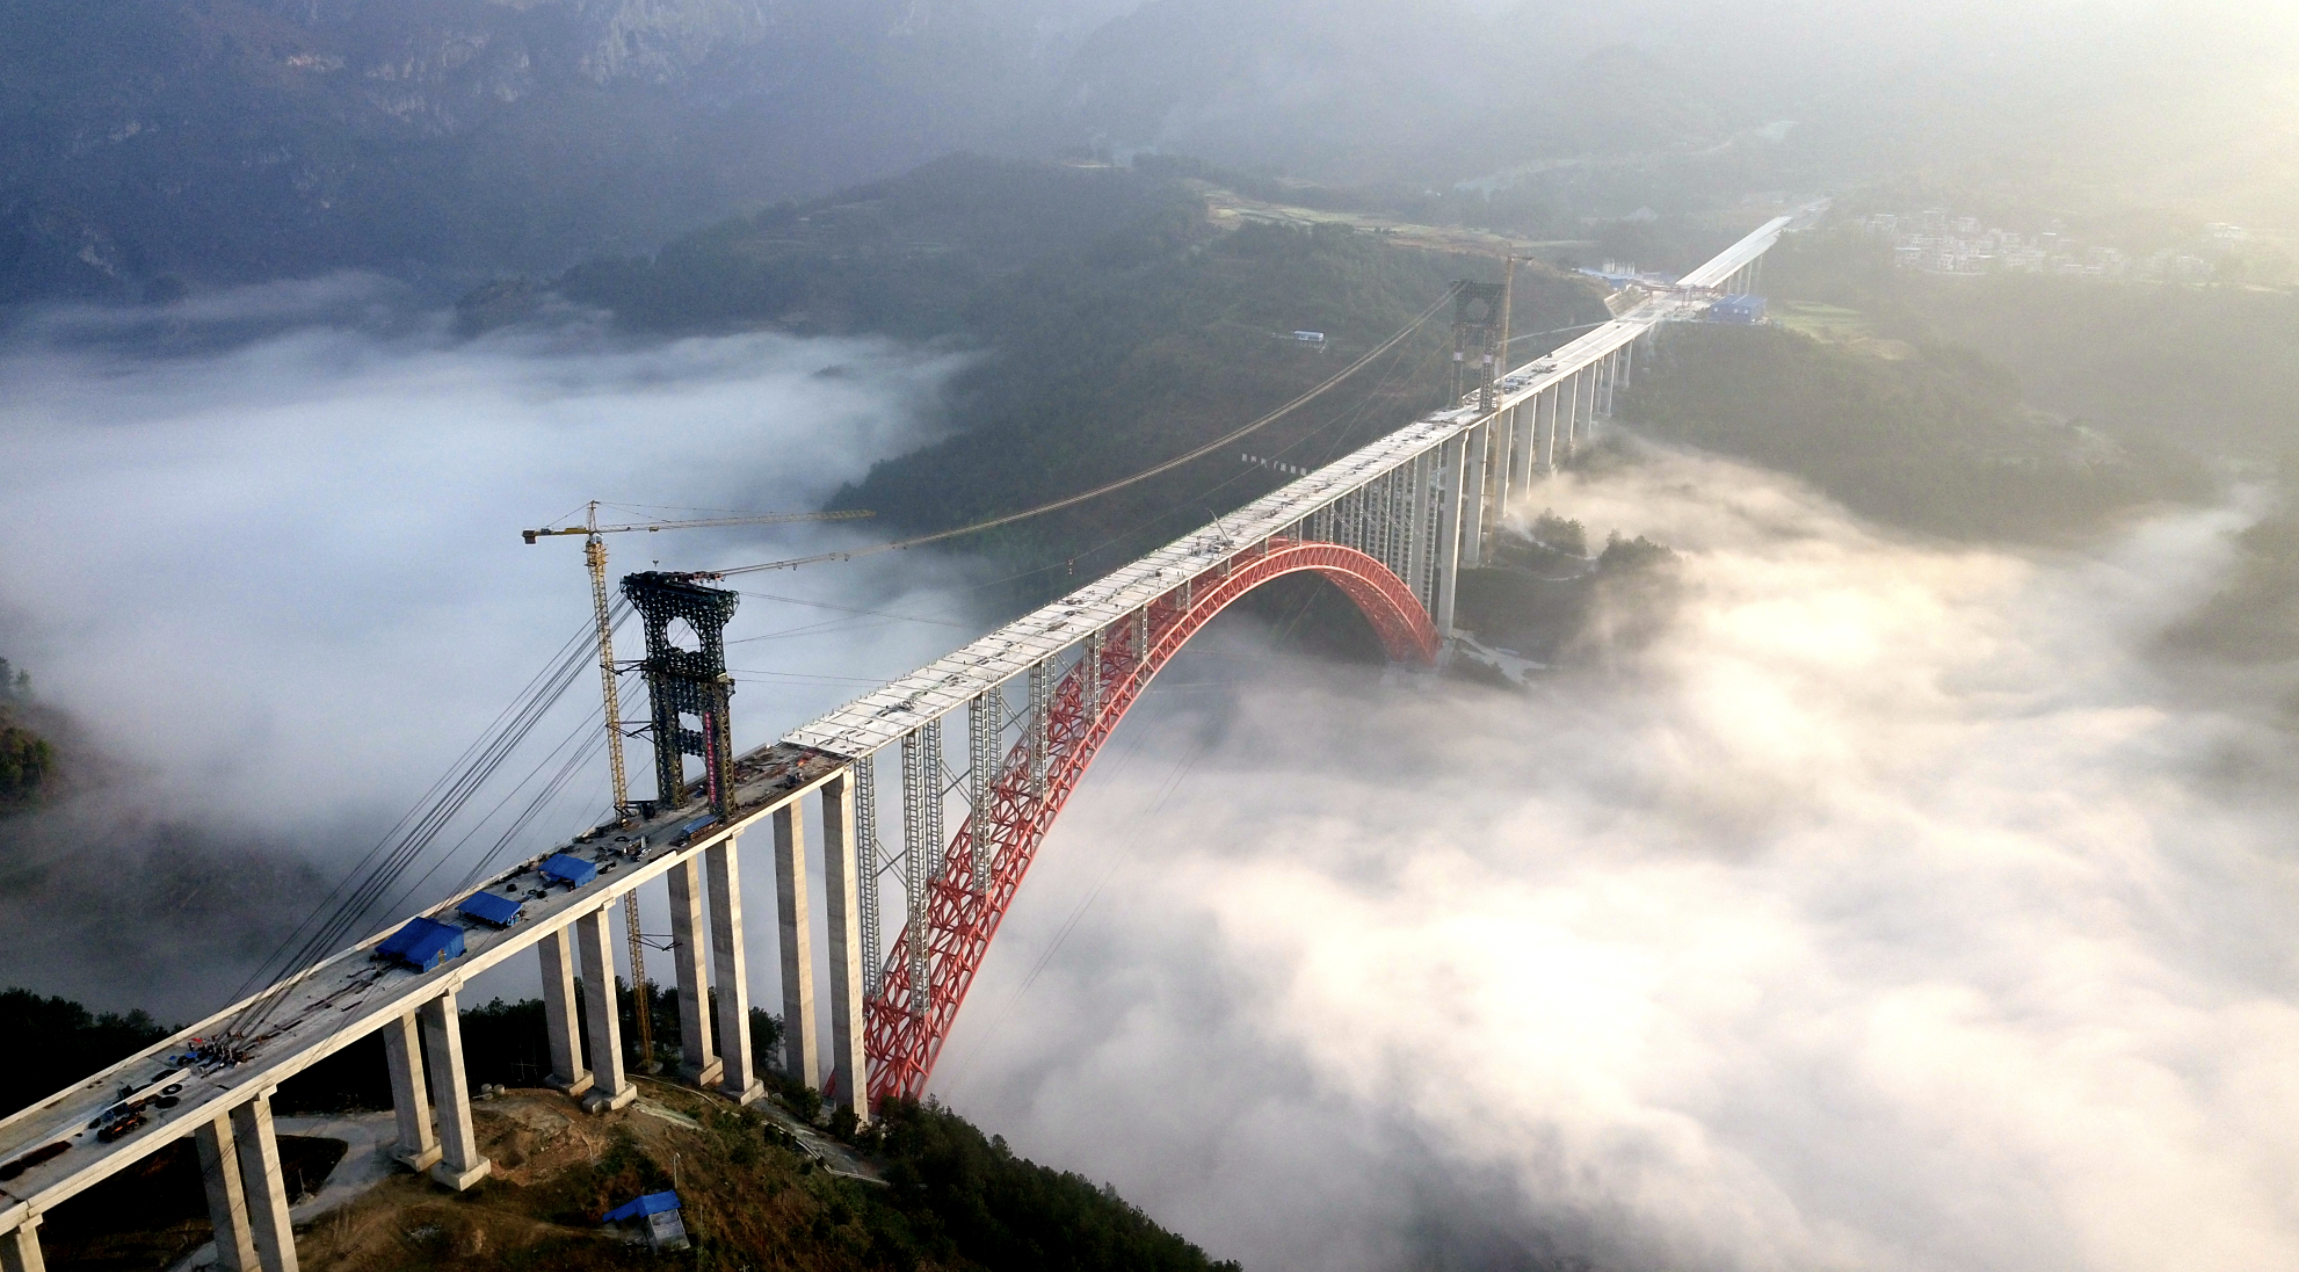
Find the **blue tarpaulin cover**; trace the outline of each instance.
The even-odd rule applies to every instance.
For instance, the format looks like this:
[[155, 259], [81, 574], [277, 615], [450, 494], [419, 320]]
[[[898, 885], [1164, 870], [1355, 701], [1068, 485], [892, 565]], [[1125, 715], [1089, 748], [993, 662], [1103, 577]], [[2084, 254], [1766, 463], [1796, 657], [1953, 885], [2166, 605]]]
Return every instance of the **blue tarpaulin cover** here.
[[585, 886], [597, 877], [597, 868], [594, 863], [568, 854], [553, 854], [541, 865], [541, 871], [546, 877], [563, 881], [576, 887]]
[[430, 919], [419, 917], [411, 920], [379, 946], [378, 953], [422, 970], [428, 970], [465, 953], [463, 932], [460, 928]]
[[615, 1223], [680, 1209], [680, 1203], [676, 1193], [671, 1190], [645, 1195], [612, 1210], [604, 1216], [602, 1223]]
[[514, 897], [488, 892], [480, 892], [472, 895], [457, 906], [458, 912], [498, 927], [507, 927], [518, 919], [523, 903]]

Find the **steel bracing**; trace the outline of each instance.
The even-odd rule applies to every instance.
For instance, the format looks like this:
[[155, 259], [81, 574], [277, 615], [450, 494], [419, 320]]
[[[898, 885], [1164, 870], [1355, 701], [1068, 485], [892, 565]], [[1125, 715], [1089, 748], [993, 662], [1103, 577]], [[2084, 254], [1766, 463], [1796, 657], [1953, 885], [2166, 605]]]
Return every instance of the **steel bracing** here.
[[1312, 570], [1335, 583], [1365, 613], [1392, 659], [1433, 665], [1442, 642], [1417, 595], [1379, 559], [1337, 544], [1279, 539], [1257, 545], [1154, 599], [1075, 660], [1054, 688], [1042, 722], [1004, 752], [978, 780], [987, 796], [958, 832], [896, 942], [906, 956], [886, 962], [866, 1007], [871, 1098], [922, 1098], [935, 1061], [988, 949], [1046, 833], [1115, 727], [1162, 667], [1213, 617], [1253, 589], [1288, 574]]
[[[1797, 219], [1783, 216], [1761, 227], [1670, 291], [1645, 296], [1614, 320], [1506, 374], [1461, 382], [1462, 404], [1421, 419], [1040, 610], [784, 736], [785, 744], [816, 749], [866, 768], [880, 748], [899, 743], [905, 775], [902, 871], [906, 902], [894, 952], [872, 965], [866, 1010], [870, 1098], [920, 1098], [970, 984], [1037, 848], [1110, 730], [1182, 640], [1249, 586], [1297, 568], [1320, 569], [1366, 612], [1394, 658], [1426, 662], [1452, 630], [1458, 571], [1483, 562], [1503, 515], [1534, 481], [1589, 445], [1628, 378], [1636, 345], [1663, 323], [1700, 312], [1717, 292], [1746, 286], [1759, 259]], [[967, 767], [946, 788], [922, 777], [941, 770], [940, 719], [963, 707], [968, 715]], [[1026, 683], [1017, 739], [999, 750], [1007, 686]], [[1497, 322], [1491, 340], [1454, 337], [1465, 363], [1470, 343], [1498, 350], [1507, 319], [1478, 312], [1458, 326]], [[965, 792], [966, 813], [955, 837], [940, 834], [947, 791]], [[1489, 286], [1463, 296], [1505, 315], [1506, 288]]]
[[[738, 1100], [755, 1099], [738, 838], [752, 826], [772, 826], [780, 937], [785, 1005], [815, 1002], [802, 800], [818, 795], [830, 963], [831, 1071], [824, 1092], [866, 1117], [872, 1099], [918, 1097], [1033, 858], [1104, 743], [1166, 662], [1208, 621], [1251, 590], [1288, 573], [1318, 572], [1358, 604], [1394, 661], [1430, 665], [1450, 639], [1460, 570], [1480, 562], [1505, 512], [1589, 442], [1631, 372], [1634, 348], [1664, 322], [1697, 315], [1719, 292], [1743, 288], [1793, 217], [1763, 227], [1676, 286], [1644, 297], [1612, 321], [1497, 378], [1480, 375], [1474, 399], [1428, 415], [762, 747], [734, 758], [715, 643], [732, 595], [641, 587], [649, 614], [649, 674], [664, 800], [625, 825], [608, 824], [413, 916], [459, 933], [461, 956], [419, 966], [378, 956], [405, 919], [0, 1122], [0, 1253], [9, 1267], [35, 1266], [42, 1213], [179, 1139], [194, 1138], [211, 1167], [239, 1146], [239, 1170], [216, 1166], [216, 1180], [245, 1186], [210, 1194], [221, 1249], [253, 1253], [265, 1272], [293, 1272], [294, 1250], [270, 1211], [281, 1190], [266, 1099], [279, 1082], [371, 1033], [384, 1035], [401, 1135], [400, 1160], [460, 1189], [487, 1173], [468, 1135], [469, 1095], [457, 1064], [456, 990], [468, 978], [530, 951], [540, 960], [555, 1083], [601, 1109], [634, 1099], [617, 1031], [610, 917], [627, 895], [661, 880], [670, 890], [682, 1019], [695, 1025], [681, 1072]], [[784, 1064], [794, 1080], [816, 1081], [820, 1030], [806, 1011]], [[466, 921], [460, 906], [478, 892], [522, 901], [509, 927]], [[898, 836], [879, 797], [877, 756], [900, 756]], [[706, 646], [699, 658], [660, 639], [669, 617], [689, 617]], [[946, 762], [942, 720], [966, 712], [962, 770]], [[691, 790], [677, 766], [683, 752], [705, 757], [705, 783]]]

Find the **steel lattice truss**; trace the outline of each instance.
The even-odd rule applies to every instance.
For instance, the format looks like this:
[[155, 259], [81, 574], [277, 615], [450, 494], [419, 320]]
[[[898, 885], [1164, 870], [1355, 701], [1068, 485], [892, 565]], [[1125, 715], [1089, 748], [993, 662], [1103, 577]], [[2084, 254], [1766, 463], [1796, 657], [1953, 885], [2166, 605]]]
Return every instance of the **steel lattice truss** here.
[[[705, 762], [704, 785], [713, 810], [723, 816], [731, 812], [733, 754], [729, 702], [734, 684], [725, 667], [723, 634], [739, 603], [738, 593], [702, 586], [683, 576], [646, 571], [624, 577], [621, 589], [643, 616], [647, 654], [642, 667], [647, 680], [652, 717], [651, 737], [657, 768], [657, 806], [672, 809], [686, 802], [685, 755], [696, 755]], [[681, 648], [669, 634], [671, 623], [682, 620], [692, 629], [698, 648]], [[687, 729], [681, 717], [694, 717], [699, 727]]]
[[[924, 941], [913, 944], [915, 918], [893, 945], [865, 1007], [871, 1098], [921, 1098], [938, 1055], [991, 941], [1046, 833], [1117, 724], [1168, 660], [1213, 617], [1243, 595], [1282, 575], [1313, 570], [1334, 582], [1366, 614], [1392, 660], [1433, 664], [1442, 641], [1421, 602], [1407, 584], [1371, 555], [1335, 544], [1275, 538], [1180, 586], [1147, 607], [1140, 621], [1115, 623], [1063, 676], [1043, 708], [1046, 719], [1031, 722], [987, 784], [987, 802], [957, 830], [927, 886]], [[929, 993], [914, 994], [913, 968], [923, 968]], [[978, 861], [973, 840], [980, 825], [987, 851]]]
[[[460, 904], [476, 891], [517, 891], [545, 858], [534, 858], [413, 916], [461, 927], [463, 954], [438, 967], [389, 966], [373, 956], [398, 923], [0, 1120], [0, 1265], [38, 1267], [40, 1215], [179, 1139], [231, 1125], [245, 1201], [262, 1204], [281, 1254], [294, 1251], [285, 1180], [276, 1165], [267, 1094], [283, 1080], [371, 1034], [443, 1055], [405, 1031], [457, 1030], [456, 990], [471, 977], [537, 950], [567, 969], [572, 931], [639, 889], [711, 859], [725, 862], [731, 899], [735, 838], [822, 797], [827, 849], [854, 890], [825, 909], [875, 980], [833, 961], [834, 1064], [845, 1078], [866, 1068], [871, 1099], [920, 1097], [961, 1004], [1045, 834], [1114, 728], [1163, 665], [1214, 615], [1257, 586], [1297, 570], [1324, 573], [1361, 607], [1396, 660], [1432, 661], [1451, 629], [1461, 569], [1478, 567], [1497, 520], [1588, 437], [1634, 372], [1634, 350], [1667, 322], [1699, 318], [1718, 295], [1750, 290], [1768, 248], [1826, 207], [1821, 202], [1769, 222], [1699, 269], [1602, 325], [1501, 376], [1475, 399], [1430, 413], [736, 760], [725, 728], [728, 697], [718, 639], [735, 597], [663, 575], [631, 596], [647, 617], [655, 744], [671, 761], [662, 794], [610, 849], [588, 832], [558, 849], [619, 868], [564, 891], [533, 889], [517, 925], [459, 925]], [[402, 1134], [470, 1141], [468, 1090], [451, 1061], [428, 1098], [418, 1064], [393, 1082]], [[730, 913], [708, 942], [721, 956], [714, 993], [736, 1019], [748, 1020], [740, 919]], [[881, 854], [874, 757], [903, 753], [903, 853]], [[736, 1098], [748, 1098], [751, 1056], [738, 1028], [717, 1038]], [[909, 924], [890, 948], [883, 944], [881, 884], [901, 880]], [[686, 802], [680, 752], [709, 756], [710, 808]], [[967, 711], [964, 772], [945, 767], [941, 723]], [[266, 1032], [225, 1055], [213, 1042], [260, 1008]], [[619, 1055], [612, 1008], [594, 1015], [591, 1052]], [[784, 926], [785, 966], [809, 967], [803, 925]], [[1027, 684], [1021, 741], [1008, 747], [1008, 692]], [[667, 638], [670, 619], [687, 618], [703, 647], [678, 650]], [[946, 798], [966, 800], [954, 837], [942, 833]], [[588, 980], [612, 1001], [615, 976], [604, 969]], [[218, 1218], [249, 1243], [250, 1218]], [[578, 1014], [563, 996], [562, 1025]]]

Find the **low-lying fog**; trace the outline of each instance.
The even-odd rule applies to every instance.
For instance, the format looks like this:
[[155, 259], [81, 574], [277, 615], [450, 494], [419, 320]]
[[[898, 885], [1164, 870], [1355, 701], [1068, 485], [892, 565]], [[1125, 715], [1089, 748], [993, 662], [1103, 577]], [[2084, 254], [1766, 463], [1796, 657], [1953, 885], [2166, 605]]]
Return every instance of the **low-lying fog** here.
[[2151, 636], [2213, 585], [2235, 512], [2165, 516], [2085, 556], [2027, 556], [1911, 545], [1865, 530], [1819, 499], [1736, 465], [1680, 458], [1593, 480], [1561, 479], [1542, 499], [1591, 526], [1652, 535], [1683, 553], [1681, 608], [1650, 643], [1550, 680], [1534, 695], [1383, 683], [1359, 669], [1272, 659], [1248, 632], [1178, 661], [1057, 827], [961, 1018], [938, 1075], [942, 1096], [1028, 1153], [1101, 1178], [1219, 1253], [1260, 1268], [1528, 1267], [1580, 1255], [1622, 1269], [2261, 1269], [2299, 1267], [2299, 1025], [2290, 715], [2276, 696], [2186, 680], [2150, 655]]
[[[40, 700], [72, 714], [106, 771], [77, 776], [95, 789], [49, 812], [0, 824], [0, 979], [180, 1017], [208, 1009], [292, 921], [431, 784], [561, 646], [591, 621], [580, 539], [521, 543], [521, 528], [578, 523], [584, 499], [614, 500], [605, 521], [812, 509], [876, 458], [915, 446], [936, 424], [934, 394], [951, 361], [884, 343], [752, 335], [641, 343], [614, 340], [583, 326], [462, 341], [386, 283], [353, 277], [243, 290], [154, 312], [65, 311], [19, 327], [0, 348], [0, 654], [32, 672]], [[904, 596], [949, 571], [906, 556], [867, 578], [815, 573], [753, 575], [731, 635], [740, 744], [752, 745], [963, 638], [962, 596]], [[875, 536], [866, 523], [613, 536], [610, 572], [757, 562]], [[537, 831], [560, 837], [592, 823], [606, 806], [602, 763], [539, 820]], [[598, 708], [595, 678], [584, 677], [511, 769], [522, 773]], [[633, 747], [634, 794], [652, 793], [644, 745]], [[426, 901], [463, 873], [460, 861], [431, 881]], [[775, 596], [831, 601], [847, 610], [782, 603]], [[850, 609], [896, 612], [939, 621], [905, 622]]]
[[[2292, 745], [2283, 693], [2176, 668], [2153, 653], [2153, 635], [2215, 586], [2236, 510], [2160, 516], [2085, 555], [1946, 549], [1879, 536], [1802, 490], [1732, 464], [1664, 455], [1639, 468], [1556, 481], [1542, 500], [1602, 531], [1652, 535], [1681, 553], [1679, 599], [1661, 626], [1522, 695], [1276, 656], [1250, 622], [1226, 622], [1168, 672], [1057, 827], [944, 1053], [937, 1093], [1029, 1156], [1110, 1181], [1159, 1220], [1254, 1269], [1599, 1266], [1629, 1269], [2271, 1269], [2299, 1265], [2299, 977], [2292, 963]], [[576, 333], [453, 340], [434, 319], [310, 320], [311, 295], [267, 290], [183, 323], [271, 320], [271, 332], [151, 347], [90, 317], [18, 331], [0, 353], [0, 645], [112, 760], [92, 792], [6, 826], [0, 898], [0, 980], [178, 1015], [208, 1006], [268, 944], [235, 929], [308, 908], [312, 889], [412, 801], [588, 613], [577, 543], [516, 537], [594, 495], [654, 511], [800, 509], [929, 430], [944, 361], [880, 344], [744, 336], [634, 345]], [[959, 567], [901, 557], [879, 568], [746, 581], [737, 712], [748, 744], [976, 631]], [[726, 564], [868, 537], [868, 528], [617, 539], [615, 566]], [[562, 835], [598, 813], [603, 779], [551, 813]], [[952, 625], [791, 606], [794, 595]], [[759, 1002], [774, 1003], [772, 959], [753, 956]], [[578, 730], [587, 688], [542, 733]]]

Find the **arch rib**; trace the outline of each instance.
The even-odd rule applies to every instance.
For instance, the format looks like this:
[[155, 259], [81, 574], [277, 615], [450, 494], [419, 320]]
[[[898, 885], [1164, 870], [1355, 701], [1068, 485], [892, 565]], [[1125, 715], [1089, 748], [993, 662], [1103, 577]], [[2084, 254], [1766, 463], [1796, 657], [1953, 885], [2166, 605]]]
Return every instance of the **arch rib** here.
[[[1252, 590], [1291, 573], [1315, 572], [1335, 583], [1365, 614], [1392, 660], [1433, 666], [1442, 641], [1415, 593], [1378, 559], [1339, 544], [1274, 538], [1152, 601], [1145, 622], [1122, 620], [1105, 629], [1099, 656], [1098, 694], [1088, 687], [1092, 669], [1082, 656], [1056, 686], [1045, 727], [1046, 765], [1042, 788], [1033, 780], [1030, 737], [1010, 749], [989, 785], [987, 817], [968, 817], [943, 856], [943, 869], [928, 883], [926, 948], [929, 990], [923, 1014], [913, 1009], [908, 927], [892, 945], [875, 994], [865, 1005], [871, 1100], [923, 1097], [932, 1069], [990, 944], [1049, 828], [1118, 723], [1168, 661], [1215, 616]], [[974, 868], [971, 837], [976, 825], [985, 828], [991, 860], [985, 876]]]

